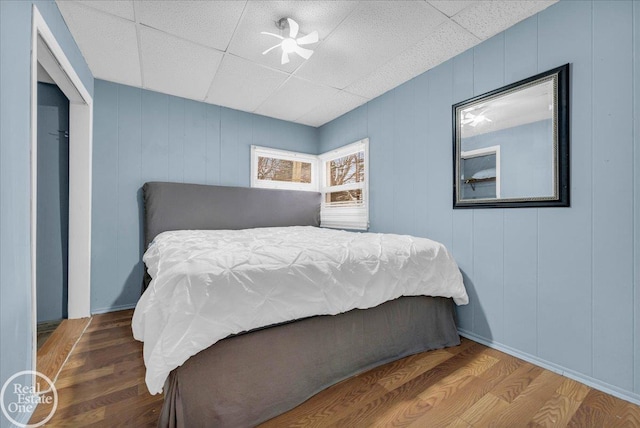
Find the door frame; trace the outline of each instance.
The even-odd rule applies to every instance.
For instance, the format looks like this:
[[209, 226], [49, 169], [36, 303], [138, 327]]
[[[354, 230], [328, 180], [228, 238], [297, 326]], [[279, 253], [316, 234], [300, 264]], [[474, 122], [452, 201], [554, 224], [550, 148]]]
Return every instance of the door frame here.
[[33, 364], [36, 365], [37, 345], [36, 253], [37, 223], [37, 78], [38, 62], [42, 66], [69, 100], [69, 219], [68, 256], [68, 318], [81, 318], [90, 316], [91, 228], [92, 146], [93, 99], [76, 72], [37, 7], [33, 4], [32, 15], [31, 75], [31, 211], [31, 282], [33, 337]]

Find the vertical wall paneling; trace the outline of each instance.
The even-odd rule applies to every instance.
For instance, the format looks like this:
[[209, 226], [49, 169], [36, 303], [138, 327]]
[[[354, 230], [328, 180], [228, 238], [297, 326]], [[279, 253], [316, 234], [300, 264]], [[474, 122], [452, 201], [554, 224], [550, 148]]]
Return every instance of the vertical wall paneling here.
[[169, 116], [169, 101], [167, 97], [155, 92], [145, 91], [141, 94], [141, 136], [141, 171], [142, 175], [150, 180], [161, 181], [169, 181], [169, 176], [167, 166], [169, 162], [169, 140], [168, 136]]
[[142, 123], [141, 118], [141, 90], [125, 86], [118, 86], [118, 133], [117, 146], [118, 156], [117, 219], [118, 223], [117, 238], [117, 271], [116, 284], [123, 284], [122, 290], [111, 287], [113, 306], [117, 308], [125, 306], [139, 295], [141, 280], [138, 274], [141, 268], [139, 239], [140, 235], [141, 225], [139, 220], [141, 204], [139, 190], [140, 186], [142, 165], [141, 158]]
[[[512, 346], [532, 355], [537, 354], [537, 309], [536, 305], [537, 299], [538, 209], [504, 210], [504, 341]], [[505, 84], [512, 83], [543, 71], [538, 68], [538, 54], [537, 35], [538, 17], [534, 16], [505, 31], [505, 57], [504, 68]], [[512, 144], [518, 144], [515, 140]]]
[[[640, 329], [640, 120], [634, 120], [633, 142], [634, 154], [634, 207], [633, 211], [634, 215], [634, 249], [633, 253], [634, 257], [634, 318], [635, 322], [633, 339], [634, 345], [634, 389], [637, 394], [640, 394], [640, 339], [639, 335]], [[640, 114], [640, 2], [633, 2], [633, 85], [632, 83], [634, 100], [633, 111], [634, 118], [637, 118]]]
[[430, 184], [430, 158], [429, 151], [431, 138], [429, 134], [432, 119], [429, 114], [430, 96], [430, 76], [427, 72], [413, 79], [415, 96], [414, 101], [415, 110], [414, 129], [414, 150], [410, 172], [414, 182], [413, 222], [414, 226], [413, 233], [418, 236], [429, 237], [429, 201], [432, 197], [431, 193], [435, 187]]
[[601, 143], [592, 139], [592, 42], [592, 4], [588, 2], [561, 2], [552, 9], [547, 9], [538, 15], [538, 64], [540, 71], [571, 62], [571, 209], [539, 209], [538, 290], [538, 357], [587, 375], [592, 375], [592, 195], [592, 144]]
[[504, 227], [504, 341], [515, 348], [532, 355], [537, 355], [537, 300], [538, 230], [537, 226], [538, 214], [537, 209], [524, 209], [520, 210], [505, 210]]
[[[503, 338], [503, 314], [504, 296], [503, 259], [504, 209], [479, 210], [474, 213], [473, 230], [474, 283], [478, 296], [478, 307], [474, 314], [474, 324], [475, 332], [483, 337], [502, 342]], [[478, 95], [498, 88], [504, 85], [504, 53], [505, 47], [504, 32], [475, 47], [474, 52], [474, 95]]]
[[220, 181], [220, 111], [220, 107], [213, 105], [207, 105], [206, 108], [205, 133], [206, 139], [205, 154], [206, 184], [217, 185]]
[[0, 2], [0, 123], [0, 286], [0, 340], [2, 352], [0, 358], [0, 382], [4, 383], [7, 378], [19, 371], [32, 369], [32, 345], [30, 253], [30, 65], [30, 39], [31, 17], [30, 4], [26, 7], [16, 2]]
[[168, 180], [178, 182], [204, 183], [249, 186], [250, 147], [259, 138], [260, 144], [271, 147], [314, 153], [318, 146], [317, 132], [313, 128], [272, 119], [109, 82], [96, 81], [94, 135], [93, 224], [92, 247], [92, 312], [103, 312], [135, 305], [140, 295], [143, 270], [141, 259], [143, 252], [143, 219], [141, 186], [148, 181]]
[[94, 127], [92, 197], [92, 241], [91, 304], [93, 308], [103, 301], [108, 301], [113, 297], [109, 295], [112, 284], [118, 284], [116, 275], [118, 263], [116, 250], [118, 243], [118, 189], [117, 185], [119, 173], [118, 152], [119, 116], [117, 107], [119, 92], [114, 84], [96, 80], [95, 87], [96, 94], [100, 94], [101, 102], [94, 105], [94, 117], [100, 120], [94, 120]]
[[[452, 245], [451, 250], [462, 272], [466, 288], [471, 302], [477, 302], [478, 298], [475, 290], [473, 262], [473, 222], [474, 210], [451, 210], [452, 216]], [[473, 97], [474, 91], [473, 84], [474, 66], [473, 61], [474, 55], [471, 49], [453, 58], [453, 79], [452, 83], [453, 97], [452, 104]], [[475, 304], [471, 303], [457, 308], [459, 327], [463, 330], [470, 332], [475, 331], [473, 325]], [[449, 145], [450, 156], [453, 156], [452, 140]], [[452, 199], [447, 202], [445, 207], [452, 208]], [[449, 119], [444, 123], [451, 124], [453, 119]], [[452, 178], [449, 178], [449, 186], [452, 186]], [[431, 126], [438, 126], [436, 123]]]
[[323, 127], [318, 129], [318, 133], [321, 135], [318, 153], [323, 153], [336, 148], [355, 142], [368, 136], [367, 133], [367, 122], [368, 118], [367, 111], [367, 105], [357, 108], [334, 120], [331, 127]]
[[169, 123], [168, 121], [169, 145], [168, 174], [170, 182], [184, 182], [184, 168], [185, 146], [185, 125], [184, 121], [185, 109], [185, 105], [186, 99], [174, 97], [168, 97], [169, 107]]
[[394, 155], [391, 166], [394, 172], [392, 176], [393, 186], [393, 198], [392, 202], [393, 216], [393, 229], [396, 233], [407, 234], [414, 229], [413, 216], [413, 199], [420, 196], [414, 194], [414, 187], [411, 164], [414, 156], [413, 150], [415, 142], [414, 133], [415, 125], [414, 116], [415, 112], [414, 103], [414, 79], [402, 85], [394, 90], [393, 127], [393, 138], [391, 142]]
[[430, 125], [428, 134], [431, 141], [438, 143], [430, 145], [425, 172], [424, 170], [420, 175], [421, 180], [425, 175], [430, 188], [428, 206], [429, 213], [428, 220], [428, 236], [444, 244], [450, 249], [452, 242], [452, 226], [453, 222], [451, 212], [452, 190], [451, 186], [433, 185], [444, 179], [450, 183], [453, 174], [451, 158], [452, 130], [451, 126], [437, 126], [451, 122], [451, 106], [453, 102], [452, 82], [453, 78], [453, 61], [447, 61], [436, 69], [434, 69], [430, 76], [428, 115]]
[[474, 274], [473, 281], [477, 296], [476, 306], [474, 310], [474, 332], [484, 338], [503, 343], [503, 306], [504, 302], [503, 271], [503, 219], [502, 210], [478, 210], [473, 216], [473, 258]]
[[241, 125], [238, 130], [238, 134], [236, 144], [237, 149], [236, 153], [237, 176], [235, 184], [239, 186], [248, 187], [250, 186], [250, 165], [251, 147], [253, 140], [253, 129], [252, 122], [254, 115], [244, 112], [239, 112], [239, 121]]
[[[619, 194], [631, 195], [633, 191], [633, 129], [626, 125], [633, 122], [633, 97], [629, 87], [633, 74], [632, 39], [624, 36], [632, 33], [632, 14], [631, 1], [619, 1], [611, 4], [598, 2], [594, 3], [593, 20], [593, 65], [593, 98], [599, 101], [593, 105], [593, 139], [607, 144], [593, 144], [593, 259], [599, 261], [593, 265], [593, 375], [609, 382], [629, 389], [633, 388], [633, 381], [628, 375], [633, 366], [632, 350], [633, 326], [633, 271], [627, 267], [632, 266], [633, 236], [627, 232], [633, 227], [633, 198], [620, 198]], [[612, 329], [618, 330], [616, 335], [609, 334]], [[612, 360], [618, 361], [614, 366], [607, 363]], [[622, 337], [628, 337], [626, 341], [618, 341]]]
[[[633, 100], [629, 85], [632, 80], [632, 1], [611, 2], [595, 2], [593, 12], [593, 99], [598, 100], [593, 106], [593, 139], [602, 144], [594, 144], [592, 166], [593, 188], [593, 260], [597, 260], [593, 267], [593, 376], [626, 389], [632, 389], [633, 381], [629, 374], [633, 367], [633, 343], [629, 340], [633, 330], [633, 273], [632, 268], [633, 235], [627, 232], [633, 228], [633, 201], [631, 197], [619, 197], [633, 194], [633, 128], [627, 125], [633, 122]], [[617, 364], [610, 364], [612, 358]]]
[[236, 183], [238, 179], [237, 163], [238, 155], [236, 142], [238, 138], [240, 125], [240, 111], [225, 108], [221, 108], [221, 137], [220, 141], [221, 147], [221, 178], [220, 183], [223, 185], [231, 185]]
[[191, 100], [186, 100], [184, 114], [184, 137], [188, 144], [189, 149], [184, 151], [184, 181], [188, 183], [206, 183], [206, 116], [205, 112], [206, 106], [204, 103], [198, 102]]
[[371, 172], [369, 185], [370, 189], [370, 218], [371, 226], [370, 230], [374, 232], [385, 231], [394, 232], [393, 222], [393, 176], [394, 172], [392, 168], [394, 156], [393, 147], [393, 128], [391, 123], [393, 116], [393, 90], [371, 101], [368, 105], [368, 127], [370, 142], [370, 167]]
[[[471, 301], [470, 305], [456, 310], [461, 331], [617, 394], [640, 402], [640, 179], [640, 126], [637, 118], [640, 107], [640, 3], [625, 1], [562, 1], [366, 104], [368, 134], [372, 141], [371, 178], [371, 230], [385, 232], [406, 232], [433, 237], [446, 243], [460, 266]], [[571, 63], [571, 208], [452, 210], [451, 191], [451, 166], [451, 104], [564, 64]], [[398, 209], [388, 206], [399, 185], [408, 176], [415, 184], [427, 177], [426, 202], [417, 194], [412, 204], [401, 208], [416, 213], [406, 224], [397, 224]], [[331, 147], [356, 117], [347, 115], [320, 127], [320, 147]], [[404, 137], [414, 139], [413, 153], [417, 160], [426, 157], [426, 171], [414, 166], [409, 174], [400, 170]], [[407, 87], [413, 87], [415, 118], [412, 130], [399, 125], [396, 110], [407, 97]]]

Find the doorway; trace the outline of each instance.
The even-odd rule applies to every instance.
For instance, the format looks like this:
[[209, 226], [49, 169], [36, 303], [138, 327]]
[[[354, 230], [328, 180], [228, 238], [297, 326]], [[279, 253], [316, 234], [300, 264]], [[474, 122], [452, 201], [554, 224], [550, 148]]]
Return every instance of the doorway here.
[[40, 348], [62, 320], [68, 317], [68, 241], [69, 219], [69, 101], [61, 90], [49, 77], [40, 65], [37, 89], [38, 117], [37, 130], [37, 189], [36, 278], [37, 322], [37, 347]]
[[38, 100], [38, 67], [42, 68], [69, 101], [68, 110], [69, 121], [68, 132], [68, 228], [67, 277], [68, 290], [66, 310], [69, 319], [84, 318], [90, 316], [91, 238], [91, 187], [93, 99], [38, 9], [35, 3], [32, 8], [31, 71], [31, 281], [32, 311], [32, 366], [35, 371], [37, 357], [38, 257], [37, 243], [38, 239], [37, 217], [38, 209]]

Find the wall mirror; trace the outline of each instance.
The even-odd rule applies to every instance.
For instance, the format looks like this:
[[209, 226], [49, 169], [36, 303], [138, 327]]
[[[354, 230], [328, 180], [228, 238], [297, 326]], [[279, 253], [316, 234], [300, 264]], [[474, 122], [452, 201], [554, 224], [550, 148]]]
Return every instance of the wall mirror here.
[[562, 66], [462, 102], [453, 105], [454, 182], [454, 208], [491, 208], [556, 206], [569, 206], [569, 64]]

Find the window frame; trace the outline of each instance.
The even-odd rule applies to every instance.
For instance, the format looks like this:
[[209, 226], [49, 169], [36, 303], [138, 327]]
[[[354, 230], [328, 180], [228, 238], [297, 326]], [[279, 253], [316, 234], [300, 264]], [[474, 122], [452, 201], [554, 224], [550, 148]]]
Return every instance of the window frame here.
[[[321, 192], [321, 227], [356, 230], [369, 230], [369, 176], [370, 172], [369, 153], [369, 138], [364, 138], [358, 141], [324, 153], [316, 155], [252, 145], [251, 150], [251, 187], [277, 189]], [[258, 158], [262, 156], [285, 160], [307, 162], [311, 164], [311, 183], [298, 183], [270, 180], [259, 180], [257, 176]], [[364, 181], [360, 183], [353, 183], [335, 186], [327, 186], [327, 164], [333, 160], [353, 154], [364, 151]], [[327, 194], [356, 189], [362, 189], [362, 202], [358, 204], [338, 206], [326, 202]]]
[[[253, 145], [251, 147], [251, 187], [261, 188], [293, 190], [312, 191], [318, 191], [318, 171], [319, 167], [318, 158], [316, 155], [264, 147]], [[272, 180], [261, 180], [257, 178], [258, 157], [266, 157], [290, 161], [299, 161], [311, 164], [311, 183], [300, 183]]]
[[[368, 230], [369, 226], [369, 176], [370, 172], [369, 155], [369, 139], [365, 138], [358, 141], [324, 153], [318, 156], [320, 161], [319, 170], [319, 190], [322, 194], [321, 211], [321, 222], [322, 227], [358, 230]], [[353, 154], [364, 151], [364, 181], [361, 183], [353, 183], [335, 186], [327, 186], [327, 164], [333, 160]], [[331, 193], [356, 189], [362, 189], [362, 202], [356, 206], [336, 206], [326, 202], [327, 193]], [[323, 216], [326, 219], [329, 212], [331, 216], [339, 216], [344, 220], [322, 221]], [[351, 220], [347, 219], [351, 216]]]

